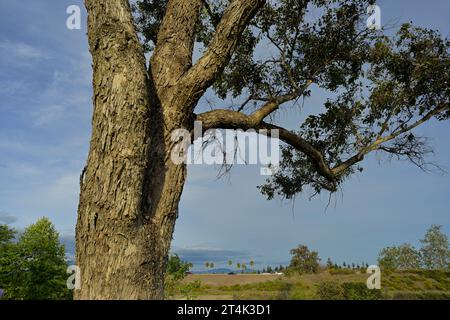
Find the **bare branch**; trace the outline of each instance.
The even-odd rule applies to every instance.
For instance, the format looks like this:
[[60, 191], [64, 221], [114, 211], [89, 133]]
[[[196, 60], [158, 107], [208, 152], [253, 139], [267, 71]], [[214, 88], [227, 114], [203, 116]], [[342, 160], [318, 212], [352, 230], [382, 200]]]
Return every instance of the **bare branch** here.
[[363, 160], [366, 155], [371, 152], [375, 150], [379, 150], [384, 143], [391, 141], [395, 139], [401, 135], [411, 131], [440, 113], [448, 109], [450, 105], [449, 104], [445, 104], [432, 110], [420, 119], [414, 123], [408, 126], [404, 126], [404, 127], [394, 132], [387, 136], [378, 138], [376, 141], [362, 149], [354, 156], [350, 158], [346, 161], [336, 167], [332, 169], [333, 174], [338, 175], [343, 173], [353, 165]]

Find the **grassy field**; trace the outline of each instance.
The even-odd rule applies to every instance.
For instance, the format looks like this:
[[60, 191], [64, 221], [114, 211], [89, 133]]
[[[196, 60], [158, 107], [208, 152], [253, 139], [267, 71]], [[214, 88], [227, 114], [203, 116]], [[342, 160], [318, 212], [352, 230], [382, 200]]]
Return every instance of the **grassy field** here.
[[[345, 286], [350, 283], [350, 287], [357, 287], [363, 290], [368, 276], [367, 274], [357, 272], [339, 273], [322, 272], [317, 274], [282, 276], [274, 275], [240, 274], [233, 275], [199, 274], [188, 275], [179, 286], [176, 295], [172, 298], [179, 299], [210, 299], [215, 300], [248, 299], [287, 299], [292, 300], [315, 299], [324, 298], [318, 292], [318, 288], [326, 284]], [[404, 272], [383, 272], [381, 280], [382, 289], [377, 292], [377, 299], [450, 299], [450, 272], [438, 271], [406, 271]], [[351, 299], [368, 299], [365, 295], [352, 294]]]

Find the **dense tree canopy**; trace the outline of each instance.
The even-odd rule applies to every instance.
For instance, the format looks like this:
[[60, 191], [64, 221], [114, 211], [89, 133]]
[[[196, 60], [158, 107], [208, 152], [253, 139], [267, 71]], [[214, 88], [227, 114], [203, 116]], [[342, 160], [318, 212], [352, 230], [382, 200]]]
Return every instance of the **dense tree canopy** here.
[[398, 246], [392, 246], [384, 248], [380, 251], [378, 259], [379, 266], [384, 269], [391, 270], [414, 270], [418, 269], [439, 270], [450, 270], [450, 244], [447, 236], [442, 230], [442, 226], [432, 225], [427, 231], [423, 239], [420, 240], [422, 247], [418, 249], [408, 243]]
[[317, 251], [310, 251], [308, 247], [304, 245], [300, 245], [296, 248], [291, 250], [291, 254], [292, 256], [289, 268], [294, 271], [302, 273], [314, 273], [318, 272], [320, 259]]
[[420, 241], [422, 245], [420, 252], [423, 262], [423, 266], [428, 269], [445, 269], [450, 270], [450, 243], [448, 237], [442, 230], [442, 226], [432, 225], [427, 231], [423, 239]]
[[59, 236], [51, 222], [47, 218], [43, 218], [26, 228], [17, 241], [13, 241], [14, 231], [6, 226], [0, 226], [0, 288], [4, 289], [5, 293], [4, 299], [27, 300], [58, 299], [71, 298], [71, 292], [67, 289], [66, 282], [68, 276], [66, 273], [65, 250], [63, 245], [59, 241]]
[[[225, 102], [233, 99], [233, 105], [226, 110], [218, 109], [197, 116], [209, 128], [280, 128], [280, 139], [286, 142], [280, 171], [259, 188], [269, 199], [278, 196], [291, 198], [309, 186], [317, 193], [324, 189], [334, 192], [345, 178], [356, 171], [362, 171], [360, 163], [369, 152], [378, 151], [392, 157], [409, 160], [422, 169], [427, 169], [426, 155], [432, 151], [425, 138], [414, 134], [412, 130], [430, 119], [447, 120], [449, 116], [450, 76], [450, 42], [442, 38], [438, 32], [416, 27], [408, 23], [401, 25], [396, 33], [388, 36], [384, 30], [375, 30], [367, 27], [367, 8], [374, 1], [338, 0], [274, 0], [266, 2], [242, 33], [230, 60], [212, 86], [214, 93]], [[159, 29], [168, 1], [139, 0], [134, 7], [137, 24], [147, 49], [151, 54], [157, 41]], [[230, 1], [205, 0], [195, 32], [197, 48], [208, 48]], [[283, 104], [301, 109], [310, 114], [293, 132], [264, 121], [265, 118], [274, 114]], [[306, 97], [319, 92], [330, 98], [322, 106], [309, 106]]]

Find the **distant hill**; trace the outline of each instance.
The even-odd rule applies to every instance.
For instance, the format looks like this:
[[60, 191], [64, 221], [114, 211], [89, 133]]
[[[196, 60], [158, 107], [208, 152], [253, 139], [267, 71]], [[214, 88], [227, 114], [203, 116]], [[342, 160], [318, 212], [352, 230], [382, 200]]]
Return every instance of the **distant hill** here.
[[198, 274], [227, 274], [231, 272], [236, 272], [236, 271], [231, 269], [225, 268], [215, 268], [217, 269], [207, 270], [195, 271], [191, 273]]

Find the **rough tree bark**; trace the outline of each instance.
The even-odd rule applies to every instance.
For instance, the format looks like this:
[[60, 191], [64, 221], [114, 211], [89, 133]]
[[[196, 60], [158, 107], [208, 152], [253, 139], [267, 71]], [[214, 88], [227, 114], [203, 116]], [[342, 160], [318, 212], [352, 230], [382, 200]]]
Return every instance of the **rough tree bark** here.
[[92, 135], [87, 165], [80, 181], [81, 190], [76, 231], [76, 262], [81, 270], [81, 289], [75, 292], [75, 299], [162, 299], [167, 258], [178, 212], [178, 206], [186, 176], [186, 165], [174, 165], [169, 158], [174, 145], [170, 138], [171, 131], [181, 128], [192, 129], [194, 117], [193, 111], [198, 100], [229, 60], [241, 32], [264, 1], [256, 0], [236, 0], [232, 2], [218, 26], [215, 38], [202, 59], [192, 66], [192, 54], [195, 27], [202, 5], [202, 0], [170, 0], [158, 37], [158, 43], [147, 71], [143, 48], [136, 33], [128, 0], [85, 0], [88, 13], [88, 39], [93, 61], [94, 114], [92, 124]]

